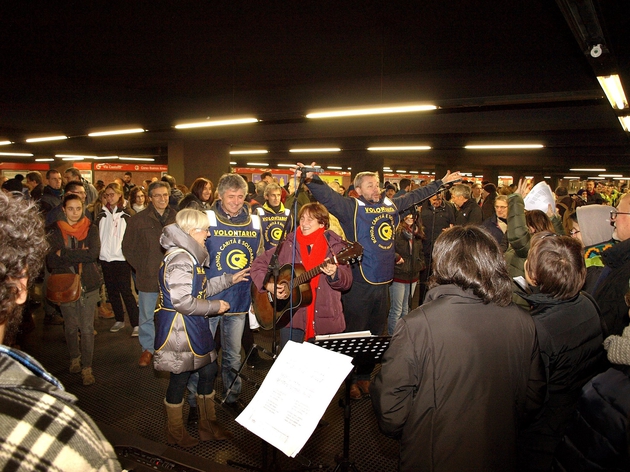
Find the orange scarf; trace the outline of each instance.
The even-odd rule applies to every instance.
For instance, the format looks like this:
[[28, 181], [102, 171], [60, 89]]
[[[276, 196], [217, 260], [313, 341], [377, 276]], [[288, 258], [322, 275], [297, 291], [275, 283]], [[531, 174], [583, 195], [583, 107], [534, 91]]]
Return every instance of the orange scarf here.
[[68, 222], [61, 220], [57, 221], [57, 224], [61, 231], [66, 244], [70, 236], [74, 237], [78, 241], [86, 239], [89, 229], [91, 225], [91, 221], [86, 217], [82, 217], [78, 222], [71, 226]]
[[[328, 246], [327, 241], [324, 235], [325, 228], [320, 228], [314, 232], [307, 236], [303, 235], [300, 227], [297, 228], [297, 241], [299, 246], [304, 268], [308, 271], [323, 263], [327, 254]], [[312, 294], [312, 302], [307, 308], [305, 334], [305, 342], [315, 336], [314, 321], [317, 290], [319, 283], [320, 275], [316, 275], [309, 282]], [[308, 247], [311, 246], [310, 253]]]

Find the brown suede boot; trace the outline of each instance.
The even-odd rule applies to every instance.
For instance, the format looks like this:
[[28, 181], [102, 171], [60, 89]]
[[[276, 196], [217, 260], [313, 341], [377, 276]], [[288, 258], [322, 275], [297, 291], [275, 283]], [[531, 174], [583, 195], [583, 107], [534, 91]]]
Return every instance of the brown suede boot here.
[[167, 442], [170, 444], [176, 444], [184, 448], [189, 448], [198, 445], [199, 441], [190, 436], [184, 426], [183, 421], [183, 401], [178, 404], [169, 404], [165, 398], [164, 403], [166, 407], [167, 417]]
[[216, 420], [216, 414], [214, 401], [215, 391], [208, 395], [197, 395], [197, 402], [199, 410], [199, 419], [198, 426], [199, 436], [201, 441], [214, 441], [227, 440], [233, 438], [232, 434], [219, 424]]

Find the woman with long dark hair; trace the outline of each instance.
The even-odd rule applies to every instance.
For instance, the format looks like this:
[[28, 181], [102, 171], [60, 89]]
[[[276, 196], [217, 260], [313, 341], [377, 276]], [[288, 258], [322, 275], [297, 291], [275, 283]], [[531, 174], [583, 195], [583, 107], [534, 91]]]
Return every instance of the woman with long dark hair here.
[[202, 211], [208, 210], [212, 204], [214, 199], [213, 183], [208, 179], [201, 177], [195, 180], [192, 185], [189, 193], [179, 202], [178, 207], [179, 210], [190, 208]]

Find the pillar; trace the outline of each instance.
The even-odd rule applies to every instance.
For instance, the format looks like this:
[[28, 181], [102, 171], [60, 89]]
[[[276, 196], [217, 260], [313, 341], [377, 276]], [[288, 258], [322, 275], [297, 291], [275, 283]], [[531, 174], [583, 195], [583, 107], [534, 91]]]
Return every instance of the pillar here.
[[190, 187], [194, 180], [199, 177], [204, 177], [209, 179], [213, 182], [215, 189], [221, 175], [230, 171], [230, 146], [224, 142], [205, 140], [177, 140], [169, 142], [168, 147], [168, 158], [169, 172], [176, 180], [179, 184], [183, 184]]

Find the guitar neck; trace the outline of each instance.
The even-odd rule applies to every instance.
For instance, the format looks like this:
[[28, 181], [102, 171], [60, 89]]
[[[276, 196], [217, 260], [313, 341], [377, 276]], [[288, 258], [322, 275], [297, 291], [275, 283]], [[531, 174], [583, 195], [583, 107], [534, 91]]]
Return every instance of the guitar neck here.
[[293, 286], [297, 286], [301, 285], [305, 283], [320, 273], [322, 268], [326, 265], [330, 263], [336, 263], [333, 258], [326, 259], [322, 264], [315, 267], [310, 270], [303, 273], [299, 276], [294, 279]]

